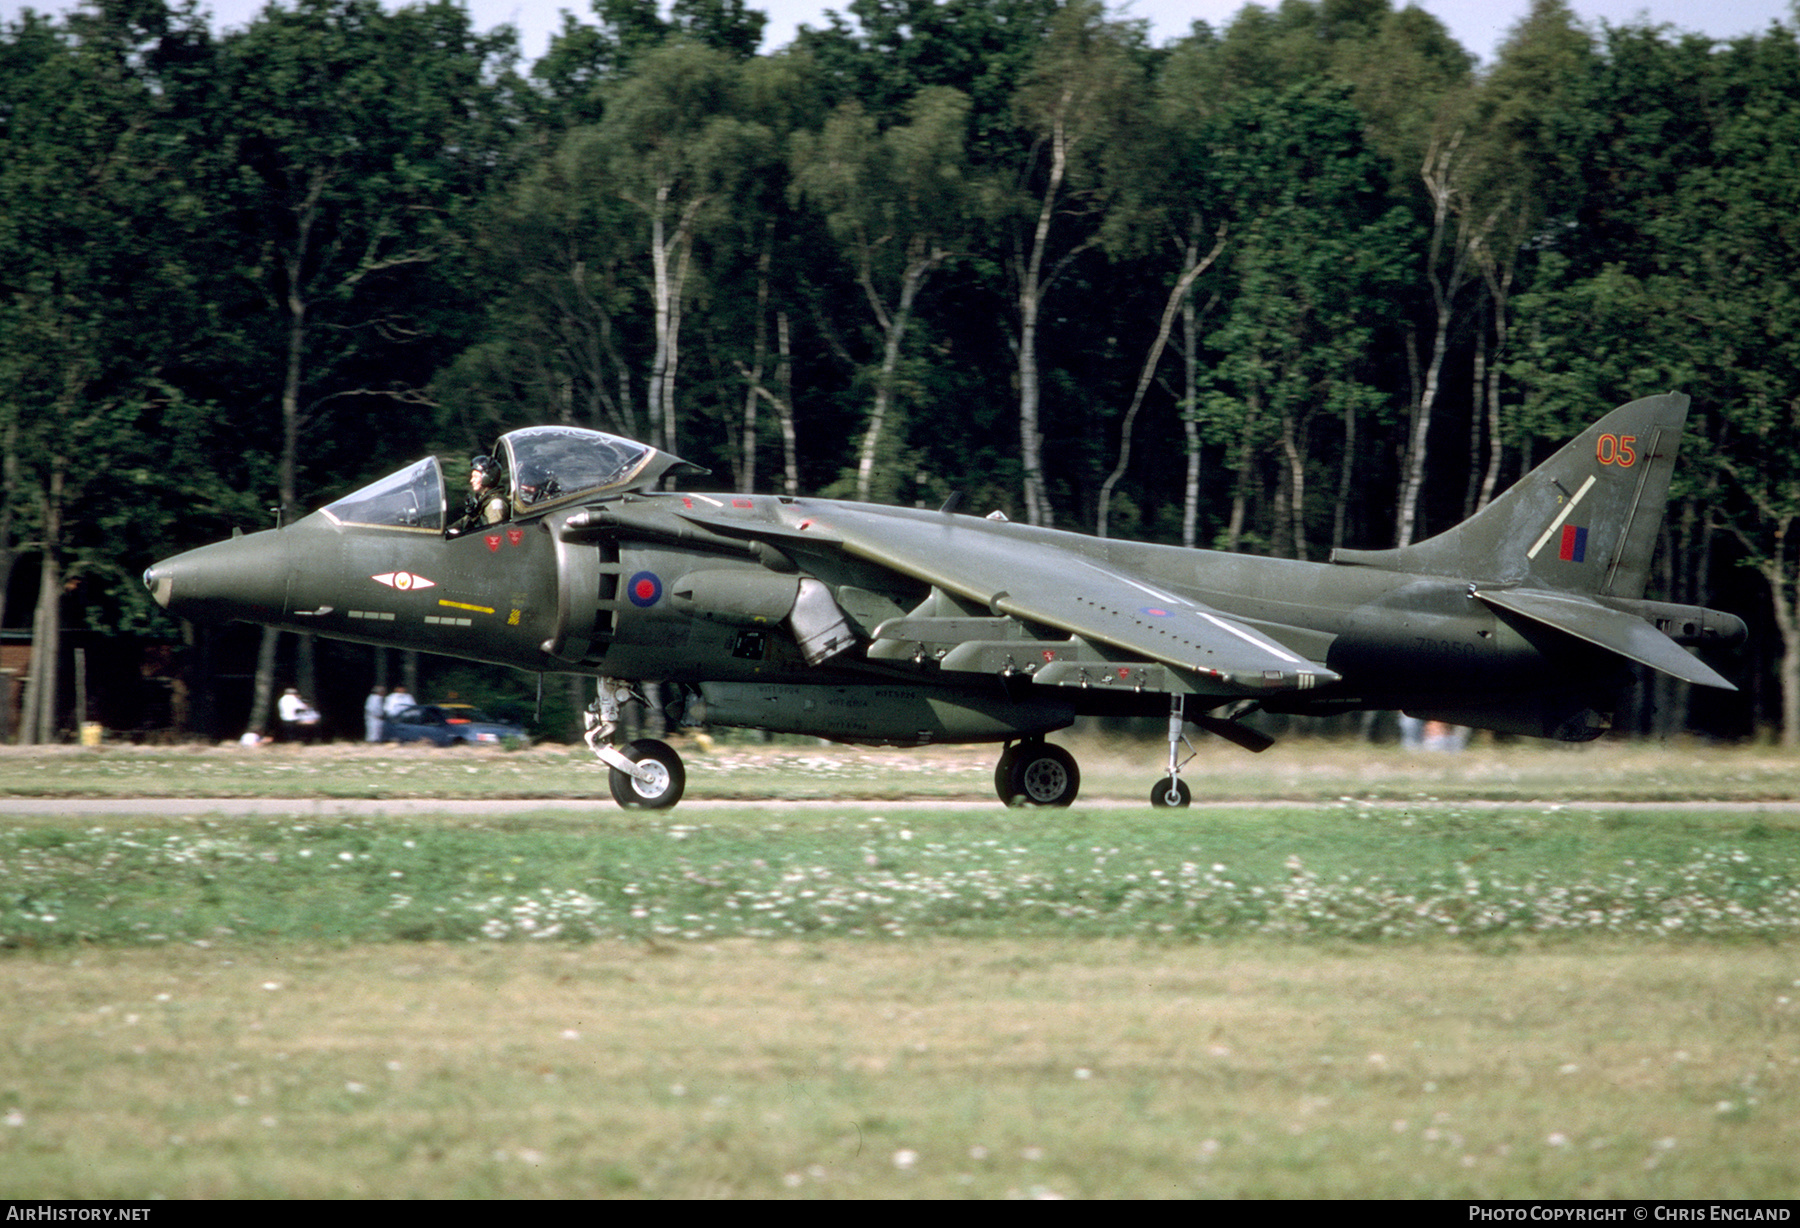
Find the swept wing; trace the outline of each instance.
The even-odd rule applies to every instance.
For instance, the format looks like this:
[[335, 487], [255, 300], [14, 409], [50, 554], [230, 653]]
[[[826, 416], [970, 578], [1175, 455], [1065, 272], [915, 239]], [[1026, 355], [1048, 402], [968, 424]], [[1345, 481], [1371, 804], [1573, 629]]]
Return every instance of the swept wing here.
[[[899, 509], [869, 510], [842, 504], [792, 504], [800, 533], [939, 588], [1000, 615], [1065, 633], [1107, 650], [1121, 662], [1151, 662], [1178, 671], [1190, 689], [1217, 694], [1265, 694], [1273, 690], [1304, 690], [1339, 680], [1338, 675], [1239, 620], [1071, 548], [1048, 531], [942, 513], [899, 513]], [[763, 525], [693, 508], [681, 513], [684, 519], [721, 532], [760, 536]]]

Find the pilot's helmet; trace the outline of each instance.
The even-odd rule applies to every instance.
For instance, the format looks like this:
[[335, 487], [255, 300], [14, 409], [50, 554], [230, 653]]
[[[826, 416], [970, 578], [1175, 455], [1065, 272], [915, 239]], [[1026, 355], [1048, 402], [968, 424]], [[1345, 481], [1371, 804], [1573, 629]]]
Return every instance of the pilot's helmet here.
[[480, 486], [484, 489], [495, 485], [501, 475], [502, 467], [491, 455], [476, 455], [470, 462], [471, 473], [477, 476]]
[[551, 497], [560, 491], [555, 475], [540, 464], [526, 463], [520, 466], [518, 477], [518, 488], [520, 503], [529, 505]]

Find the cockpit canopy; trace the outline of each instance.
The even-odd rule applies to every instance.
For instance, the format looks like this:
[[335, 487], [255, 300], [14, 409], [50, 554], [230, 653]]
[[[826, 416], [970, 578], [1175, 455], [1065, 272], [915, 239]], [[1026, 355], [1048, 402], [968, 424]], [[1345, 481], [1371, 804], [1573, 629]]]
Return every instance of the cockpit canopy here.
[[[645, 444], [603, 432], [566, 426], [539, 426], [510, 432], [500, 438], [493, 454], [504, 466], [512, 518], [522, 518], [581, 499], [605, 498], [648, 488], [671, 470], [705, 474], [707, 470]], [[442, 533], [446, 529], [449, 504], [442, 467], [435, 457], [429, 457], [339, 499], [322, 510], [335, 523]]]
[[384, 477], [326, 506], [322, 513], [336, 523], [442, 532], [445, 527], [445, 486], [441, 467], [436, 457], [429, 457], [407, 468]]

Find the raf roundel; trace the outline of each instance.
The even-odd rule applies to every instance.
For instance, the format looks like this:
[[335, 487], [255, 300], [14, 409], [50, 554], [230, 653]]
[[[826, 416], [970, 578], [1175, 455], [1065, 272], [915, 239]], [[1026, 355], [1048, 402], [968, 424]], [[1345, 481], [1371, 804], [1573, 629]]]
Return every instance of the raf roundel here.
[[663, 582], [654, 572], [642, 571], [633, 575], [627, 583], [627, 595], [632, 604], [641, 608], [648, 608], [655, 605], [661, 598], [663, 590]]

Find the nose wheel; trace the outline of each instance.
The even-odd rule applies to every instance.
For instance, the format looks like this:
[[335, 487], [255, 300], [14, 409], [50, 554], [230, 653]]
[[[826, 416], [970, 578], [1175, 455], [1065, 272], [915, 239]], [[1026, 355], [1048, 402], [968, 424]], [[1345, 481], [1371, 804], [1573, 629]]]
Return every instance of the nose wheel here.
[[685, 790], [685, 768], [677, 751], [655, 738], [635, 740], [620, 748], [611, 741], [618, 730], [621, 704], [640, 698], [630, 684], [614, 678], [601, 678], [598, 684], [598, 699], [584, 712], [585, 740], [597, 758], [609, 766], [609, 788], [617, 804], [628, 809], [669, 809], [679, 802]]
[[633, 774], [614, 766], [609, 773], [610, 789], [616, 802], [626, 809], [668, 809], [677, 804], [685, 790], [685, 768], [677, 752], [666, 744], [654, 739], [642, 739], [627, 744], [620, 753], [636, 768]]

